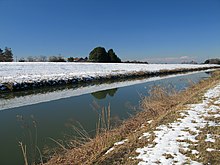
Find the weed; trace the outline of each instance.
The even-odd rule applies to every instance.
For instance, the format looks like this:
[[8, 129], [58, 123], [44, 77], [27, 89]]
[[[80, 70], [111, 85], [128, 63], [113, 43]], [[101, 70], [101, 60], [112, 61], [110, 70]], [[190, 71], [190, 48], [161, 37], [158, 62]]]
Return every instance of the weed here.
[[[37, 122], [33, 116], [29, 117], [31, 118], [30, 120], [26, 120], [23, 116], [19, 115], [17, 115], [17, 119], [19, 123], [20, 122], [21, 127], [24, 131], [23, 132], [23, 139], [19, 141], [19, 145], [22, 151], [22, 154], [24, 158], [24, 161], [25, 165], [30, 163], [31, 164], [35, 164], [39, 162], [42, 164], [43, 164], [43, 160], [42, 155], [38, 146], [38, 137], [37, 126]], [[39, 157], [40, 159], [40, 160], [38, 159]]]

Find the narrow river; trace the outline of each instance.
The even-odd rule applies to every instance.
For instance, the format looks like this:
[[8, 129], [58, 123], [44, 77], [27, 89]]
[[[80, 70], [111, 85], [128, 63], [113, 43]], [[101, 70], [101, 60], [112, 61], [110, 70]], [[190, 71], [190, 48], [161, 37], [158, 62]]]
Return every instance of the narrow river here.
[[90, 87], [82, 87], [75, 89], [64, 89], [57, 91], [53, 91], [41, 93], [22, 94], [18, 96], [4, 95], [0, 96], [0, 129], [1, 133], [0, 140], [0, 164], [8, 165], [17, 164], [24, 164], [21, 148], [19, 146], [19, 140], [26, 144], [27, 144], [29, 150], [31, 145], [37, 145], [41, 151], [45, 144], [54, 144], [50, 138], [57, 140], [60, 139], [64, 140], [66, 136], [71, 136], [73, 133], [69, 126], [74, 123], [79, 122], [90, 135], [94, 135], [98, 119], [98, 115], [103, 107], [111, 106], [111, 113], [112, 123], [118, 123], [122, 120], [127, 119], [132, 114], [140, 110], [139, 105], [142, 96], [147, 96], [150, 88], [155, 85], [168, 86], [172, 86], [178, 91], [186, 88], [193, 82], [197, 82], [202, 79], [206, 78], [210, 76], [209, 72], [198, 72], [196, 73], [167, 77], [136, 80], [125, 82], [121, 82], [110, 84], [95, 85]]

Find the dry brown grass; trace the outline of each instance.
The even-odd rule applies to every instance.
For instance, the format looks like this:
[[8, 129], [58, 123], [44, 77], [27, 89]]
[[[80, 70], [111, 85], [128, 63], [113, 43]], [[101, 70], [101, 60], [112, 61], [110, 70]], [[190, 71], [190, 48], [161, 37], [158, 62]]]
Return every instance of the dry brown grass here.
[[[63, 154], [54, 155], [46, 164], [48, 165], [63, 164], [129, 164], [136, 164], [137, 160], [129, 158], [136, 155], [135, 149], [139, 147], [142, 147], [153, 141], [154, 137], [152, 136], [148, 138], [143, 138], [140, 140], [137, 139], [145, 132], [151, 132], [158, 126], [162, 124], [167, 124], [176, 120], [179, 116], [179, 111], [185, 104], [190, 103], [194, 103], [199, 101], [200, 95], [205, 91], [219, 82], [220, 78], [220, 73], [216, 71], [210, 79], [204, 80], [197, 84], [189, 88], [185, 91], [178, 93], [172, 90], [162, 87], [156, 87], [152, 88], [150, 96], [142, 98], [141, 107], [143, 107], [143, 111], [125, 121], [117, 128], [113, 129], [109, 129], [109, 127], [105, 119], [105, 124], [107, 129], [98, 132], [94, 139], [90, 139], [84, 144], [69, 150]], [[113, 146], [115, 142], [123, 140], [124, 139], [128, 139], [128, 142], [123, 145], [115, 147], [113, 151], [108, 154], [105, 154], [107, 150]], [[149, 124], [149, 120], [153, 120], [153, 122]]]
[[24, 146], [22, 142], [19, 142], [19, 145], [22, 151], [22, 153], [24, 160], [24, 164], [27, 165], [28, 165], [27, 152], [27, 148], [25, 144]]

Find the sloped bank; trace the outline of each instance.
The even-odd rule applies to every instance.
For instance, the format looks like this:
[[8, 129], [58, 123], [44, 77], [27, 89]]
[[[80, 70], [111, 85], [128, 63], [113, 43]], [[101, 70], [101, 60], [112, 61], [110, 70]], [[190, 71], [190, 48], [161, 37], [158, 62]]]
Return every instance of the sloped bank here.
[[[158, 126], [171, 123], [177, 120], [181, 114], [183, 109], [186, 105], [199, 103], [204, 94], [207, 90], [212, 88], [219, 84], [220, 79], [219, 78], [220, 72], [213, 72], [211, 78], [202, 81], [194, 85], [183, 91], [175, 93], [175, 91], [171, 92], [159, 87], [155, 87], [150, 96], [142, 98], [141, 105], [143, 110], [124, 122], [116, 128], [111, 129], [106, 131], [104, 130], [101, 134], [97, 134], [94, 139], [88, 139], [88, 141], [79, 146], [73, 146], [73, 148], [67, 149], [65, 151], [57, 153], [46, 163], [46, 165], [65, 164], [138, 164], [139, 159], [133, 159], [138, 155], [136, 151], [137, 148], [143, 147], [154, 140], [153, 136], [149, 137], [147, 132], [153, 132]], [[208, 155], [206, 151], [205, 154], [197, 158], [201, 159], [205, 158], [210, 158], [210, 155], [217, 160], [210, 159], [208, 160], [215, 161], [219, 161], [219, 155], [209, 154]], [[169, 160], [169, 154], [167, 154], [162, 156], [168, 156], [167, 160]], [[210, 147], [210, 144], [204, 147]], [[207, 140], [206, 135], [204, 140]], [[216, 148], [219, 148], [218, 145], [216, 145]], [[193, 151], [191, 156], [194, 156]], [[204, 164], [207, 164], [204, 160]], [[178, 164], [180, 162], [174, 162]]]
[[52, 79], [51, 78], [47, 79], [33, 80], [29, 80], [17, 82], [16, 81], [0, 82], [0, 92], [9, 92], [27, 90], [40, 88], [53, 86], [72, 85], [84, 85], [93, 83], [97, 83], [111, 81], [118, 81], [131, 79], [138, 78], [160, 76], [175, 74], [182, 73], [197, 71], [212, 69], [220, 68], [220, 66], [215, 65], [211, 66], [204, 66], [198, 65], [198, 68], [186, 68], [166, 69], [162, 69], [155, 71], [143, 71], [145, 70], [139, 71], [130, 71], [122, 73], [113, 73], [101, 75], [95, 74], [97, 75], [87, 76], [77, 76], [63, 77]]

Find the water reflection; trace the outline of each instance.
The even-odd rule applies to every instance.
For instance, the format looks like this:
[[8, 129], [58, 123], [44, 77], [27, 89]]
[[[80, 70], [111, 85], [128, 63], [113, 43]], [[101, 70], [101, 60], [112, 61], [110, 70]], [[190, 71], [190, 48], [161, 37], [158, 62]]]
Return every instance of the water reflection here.
[[102, 100], [100, 99], [105, 99], [108, 94], [109, 96], [113, 97], [118, 89], [119, 88], [113, 88], [115, 89], [111, 89], [95, 92], [91, 93], [91, 95], [95, 97], [97, 99]]

